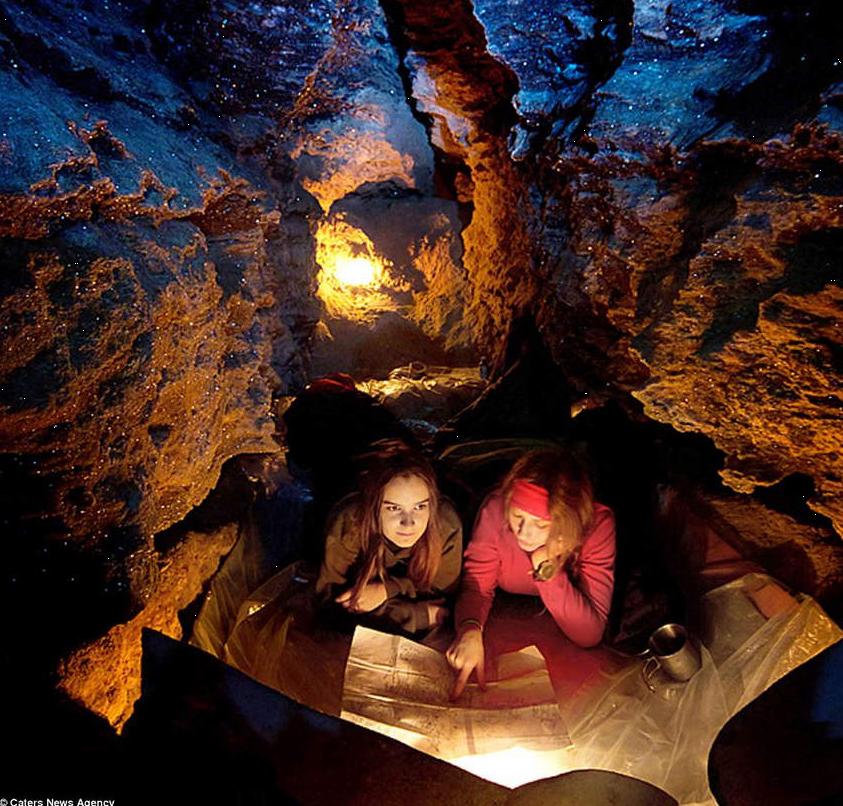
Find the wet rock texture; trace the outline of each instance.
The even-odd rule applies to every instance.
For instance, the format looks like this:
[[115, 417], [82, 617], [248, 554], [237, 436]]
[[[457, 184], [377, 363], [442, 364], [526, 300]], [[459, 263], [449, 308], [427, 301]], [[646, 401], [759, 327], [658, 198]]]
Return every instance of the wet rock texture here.
[[[584, 377], [602, 365], [602, 377], [643, 401], [646, 414], [681, 430], [707, 434], [727, 457], [721, 478], [736, 491], [749, 492], [801, 472], [813, 478], [815, 489], [807, 503], [843, 533], [840, 485], [843, 472], [839, 450], [840, 408], [840, 216], [843, 206], [841, 147], [833, 81], [841, 66], [818, 26], [835, 25], [819, 3], [796, 14], [786, 11], [750, 16], [710, 6], [684, 9], [683, 40], [653, 39], [654, 13], [669, 34], [673, 8], [636, 7], [637, 33], [621, 67], [596, 95], [595, 117], [580, 144], [593, 153], [586, 161], [569, 150], [551, 162], [566, 191], [555, 198], [570, 230], [545, 244], [555, 254], [563, 240], [565, 251], [554, 274], [558, 297], [541, 313], [559, 360]], [[762, 30], [752, 47], [760, 49], [743, 72], [730, 62], [730, 75], [716, 93], [705, 87], [717, 75], [723, 50], [738, 32]], [[693, 121], [708, 120], [703, 130], [694, 127], [671, 94], [674, 74], [681, 82], [696, 74]], [[804, 82], [801, 95], [791, 81], [782, 87], [789, 104], [773, 91], [788, 66], [802, 74], [804, 62], [812, 62], [829, 83], [820, 90], [816, 76]], [[560, 330], [560, 304], [602, 338], [577, 339], [568, 328]], [[657, 119], [649, 114], [657, 87], [667, 86], [655, 97], [671, 106]], [[792, 25], [792, 39], [783, 47], [783, 28]], [[626, 112], [621, 113], [617, 95], [622, 89]], [[713, 71], [701, 78], [710, 59]]]
[[455, 198], [462, 203], [465, 225], [460, 235], [464, 249], [462, 260], [466, 277], [458, 296], [450, 304], [460, 304], [459, 316], [470, 333], [474, 345], [498, 350], [514, 313], [524, 306], [537, 293], [529, 231], [535, 203], [507, 149], [508, 131], [515, 120], [511, 99], [516, 87], [514, 74], [487, 51], [482, 28], [468, 3], [433, 2], [423, 6], [408, 2], [384, 4], [396, 29], [415, 104], [428, 122], [431, 138]]
[[119, 729], [131, 715], [135, 702], [141, 695], [141, 634], [145, 627], [179, 640], [183, 638], [183, 628], [178, 616], [200, 594], [207, 579], [216, 569], [221, 558], [231, 550], [237, 538], [237, 527], [232, 524], [211, 534], [188, 533], [183, 541], [162, 557], [159, 584], [142, 612], [126, 623], [116, 625], [100, 638], [70, 654], [61, 664], [60, 674], [62, 690]]
[[816, 488], [807, 502], [842, 534], [840, 430], [840, 215], [843, 208], [839, 98], [841, 64], [831, 33], [840, 27], [824, 2], [793, 9], [748, 3], [595, 2], [566, 4], [482, 2], [473, 4], [384, 4], [399, 30], [417, 107], [429, 116], [433, 145], [457, 165], [453, 184], [471, 199], [470, 219], [462, 234], [468, 285], [463, 308], [474, 338], [489, 352], [500, 354], [501, 337], [516, 314], [533, 311], [558, 362], [586, 392], [608, 387], [643, 401], [646, 414], [681, 430], [707, 434], [727, 457], [721, 478], [736, 491], [749, 492], [799, 473], [812, 477]]
[[[172, 612], [184, 605], [166, 581], [154, 536], [182, 520], [217, 483], [223, 464], [233, 456], [277, 452], [271, 401], [298, 390], [316, 368], [382, 371], [421, 355], [429, 362], [488, 360], [497, 374], [507, 369], [506, 339], [514, 322], [533, 321], [554, 359], [577, 391], [638, 406], [652, 419], [708, 437], [723, 454], [722, 480], [742, 495], [804, 479], [798, 489], [817, 520], [797, 531], [822, 545], [843, 528], [843, 462], [839, 452], [843, 225], [843, 71], [839, 49], [843, 30], [830, 2], [760, 3], [753, 0], [576, 0], [322, 1], [149, 0], [107, 4], [6, 0], [0, 19], [0, 327], [0, 467], [14, 482], [3, 486], [2, 508], [13, 564], [3, 590], [15, 602], [28, 591], [66, 605], [78, 645], [168, 595]], [[385, 263], [390, 310], [373, 325], [331, 319], [316, 298], [315, 232], [337, 222], [363, 231]], [[817, 591], [838, 573], [811, 554]], [[107, 703], [96, 707], [119, 724], [123, 707]], [[71, 593], [85, 579], [87, 604]]]
[[[217, 484], [224, 464], [234, 456], [279, 452], [271, 410], [273, 396], [303, 383], [308, 369], [303, 347], [319, 315], [313, 296], [314, 252], [307, 215], [318, 206], [304, 194], [281, 158], [272, 177], [259, 160], [238, 154], [236, 135], [211, 103], [203, 106], [160, 57], [156, 23], [168, 9], [157, 3], [94, 5], [5, 2], [0, 29], [0, 252], [4, 269], [0, 281], [0, 439], [3, 482], [2, 504], [7, 550], [2, 590], [6, 604], [32, 602], [16, 631], [38, 638], [38, 658], [58, 653], [157, 602], [175, 614], [185, 593], [162, 576], [163, 556], [153, 538], [191, 512]], [[273, 130], [274, 118], [251, 118], [252, 132]], [[209, 576], [221, 550], [209, 550], [210, 564], [198, 565]]]
[[[579, 282], [561, 281], [557, 299], [542, 311], [547, 331], [558, 334], [558, 306], [571, 307], [588, 322], [599, 321], [604, 355], [566, 331], [554, 345], [558, 359], [586, 378], [602, 365], [606, 378], [643, 401], [647, 415], [682, 430], [704, 433], [726, 454], [723, 481], [741, 493], [773, 484], [794, 473], [808, 474], [817, 486], [809, 505], [841, 528], [839, 430], [840, 424], [839, 363], [841, 295], [837, 282], [839, 276], [841, 195], [830, 187], [840, 182], [840, 139], [825, 131], [801, 130], [786, 140], [754, 145], [734, 141], [703, 145], [680, 163], [671, 179], [658, 178], [644, 199], [631, 197], [629, 191], [653, 180], [594, 171], [576, 179], [581, 188], [592, 180], [600, 190], [599, 201], [590, 204], [581, 192], [571, 200], [584, 213], [567, 243]], [[587, 295], [589, 311], [576, 303], [575, 293]], [[602, 222], [603, 232], [595, 231], [594, 220]]]

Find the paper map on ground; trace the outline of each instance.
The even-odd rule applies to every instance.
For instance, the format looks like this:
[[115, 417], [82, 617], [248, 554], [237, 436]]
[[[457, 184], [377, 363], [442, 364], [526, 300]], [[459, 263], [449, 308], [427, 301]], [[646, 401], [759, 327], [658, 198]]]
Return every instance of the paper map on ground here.
[[442, 653], [405, 638], [357, 626], [345, 672], [342, 708], [343, 718], [397, 739], [434, 756], [448, 760], [474, 755], [492, 753], [517, 746], [528, 751], [558, 750], [571, 744], [559, 710], [543, 657], [534, 646], [500, 657], [497, 668], [497, 680], [489, 681], [485, 693], [475, 684], [469, 684], [457, 702], [448, 701], [455, 674]]

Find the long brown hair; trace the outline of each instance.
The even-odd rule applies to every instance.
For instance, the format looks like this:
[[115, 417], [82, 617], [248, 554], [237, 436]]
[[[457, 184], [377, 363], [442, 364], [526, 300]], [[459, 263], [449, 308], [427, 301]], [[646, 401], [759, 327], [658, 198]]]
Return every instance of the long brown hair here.
[[442, 537], [439, 516], [439, 493], [434, 471], [427, 457], [398, 440], [383, 440], [375, 443], [373, 451], [361, 457], [361, 469], [358, 476], [359, 497], [357, 522], [360, 533], [360, 544], [362, 555], [362, 565], [352, 588], [352, 601], [356, 600], [360, 592], [375, 576], [385, 582], [385, 545], [381, 527], [381, 511], [385, 486], [396, 477], [418, 476], [426, 483], [429, 494], [429, 518], [426, 530], [412, 547], [408, 567], [408, 575], [418, 590], [429, 590], [440, 565], [442, 549]]
[[551, 524], [547, 547], [549, 556], [560, 568], [569, 557], [575, 557], [593, 517], [593, 491], [592, 484], [585, 466], [572, 452], [555, 448], [543, 448], [528, 452], [518, 459], [504, 479], [500, 488], [504, 496], [505, 512], [508, 517], [514, 482], [520, 479], [540, 486], [548, 491]]

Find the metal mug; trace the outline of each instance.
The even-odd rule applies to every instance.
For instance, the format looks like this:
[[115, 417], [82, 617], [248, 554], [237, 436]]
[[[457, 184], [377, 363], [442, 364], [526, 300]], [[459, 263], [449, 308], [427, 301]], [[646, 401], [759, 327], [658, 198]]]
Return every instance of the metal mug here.
[[701, 667], [701, 659], [699, 651], [690, 638], [685, 628], [678, 624], [667, 624], [660, 627], [652, 633], [648, 641], [647, 658], [642, 667], [642, 678], [652, 693], [656, 690], [652, 682], [653, 675], [660, 668], [673, 680], [683, 682], [689, 680]]

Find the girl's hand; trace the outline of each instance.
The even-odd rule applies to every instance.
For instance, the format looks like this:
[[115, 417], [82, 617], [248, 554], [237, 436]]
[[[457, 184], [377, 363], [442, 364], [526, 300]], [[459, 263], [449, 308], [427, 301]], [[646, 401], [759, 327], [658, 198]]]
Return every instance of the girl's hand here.
[[546, 545], [544, 545], [534, 550], [530, 555], [531, 562], [534, 569], [538, 568], [541, 563], [549, 559], [549, 554]]
[[485, 663], [483, 637], [481, 629], [471, 628], [464, 631], [452, 644], [446, 652], [446, 657], [449, 663], [458, 673], [450, 696], [451, 700], [455, 700], [461, 695], [472, 672], [475, 672], [478, 684], [485, 690]]
[[344, 607], [350, 612], [361, 613], [371, 612], [381, 606], [388, 598], [386, 589], [384, 583], [380, 582], [369, 583], [361, 589], [357, 597], [352, 600], [352, 590], [350, 589], [344, 592], [335, 598], [336, 602]]

